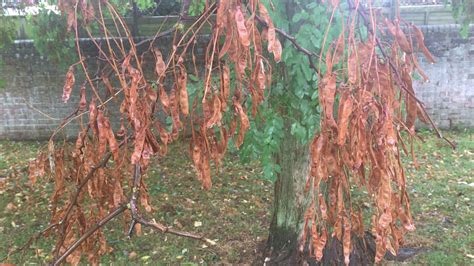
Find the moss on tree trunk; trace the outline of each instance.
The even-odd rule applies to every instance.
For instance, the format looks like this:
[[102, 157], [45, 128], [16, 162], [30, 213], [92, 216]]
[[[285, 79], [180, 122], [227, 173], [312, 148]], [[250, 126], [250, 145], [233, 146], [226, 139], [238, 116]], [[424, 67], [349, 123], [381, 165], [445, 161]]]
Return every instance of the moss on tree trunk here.
[[273, 213], [267, 245], [268, 254], [275, 261], [288, 261], [289, 258], [295, 257], [298, 249], [298, 242], [303, 226], [305, 211], [309, 202], [305, 197], [304, 188], [309, 169], [309, 153], [308, 146], [302, 144], [293, 136], [287, 132], [279, 153], [276, 155], [276, 159], [281, 168], [281, 172], [277, 176], [274, 192]]

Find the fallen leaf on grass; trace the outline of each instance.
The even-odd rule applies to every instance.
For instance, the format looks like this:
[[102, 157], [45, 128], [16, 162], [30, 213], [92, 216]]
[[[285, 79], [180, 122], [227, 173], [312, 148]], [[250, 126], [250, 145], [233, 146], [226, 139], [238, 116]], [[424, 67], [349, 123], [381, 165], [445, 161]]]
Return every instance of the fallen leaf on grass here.
[[136, 258], [137, 257], [137, 253], [136, 252], [133, 252], [129, 253], [129, 257], [128, 255], [129, 259], [131, 259], [132, 260]]

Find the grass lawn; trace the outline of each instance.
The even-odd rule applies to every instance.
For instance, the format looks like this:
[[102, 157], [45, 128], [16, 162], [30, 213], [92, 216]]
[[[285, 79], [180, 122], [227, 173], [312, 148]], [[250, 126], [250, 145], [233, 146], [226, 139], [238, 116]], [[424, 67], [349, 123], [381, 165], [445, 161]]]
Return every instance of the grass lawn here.
[[[218, 176], [214, 178], [214, 188], [208, 192], [202, 191], [194, 175], [186, 144], [179, 143], [172, 146], [169, 155], [161, 161], [161, 168], [152, 169], [147, 178], [156, 220], [183, 230], [204, 234], [218, 243], [213, 247], [198, 241], [160, 234], [144, 229], [143, 235], [129, 239], [125, 236], [126, 224], [121, 218], [106, 226], [109, 246], [113, 247], [113, 252], [103, 258], [103, 262], [115, 262], [122, 264], [133, 262], [137, 264], [151, 263], [192, 265], [202, 263], [252, 263], [266, 239], [270, 218], [273, 184], [261, 178], [262, 174], [257, 163], [248, 165], [241, 164], [236, 156], [228, 156]], [[416, 171], [412, 163], [407, 164], [408, 190], [411, 197], [412, 213], [415, 218], [417, 230], [407, 235], [405, 246], [422, 247], [424, 251], [408, 261], [397, 264], [430, 265], [474, 265], [474, 235], [472, 231], [474, 224], [474, 131], [445, 132], [450, 139], [457, 141], [458, 148], [453, 152], [447, 144], [425, 131], [420, 134], [425, 143], [419, 147], [417, 156], [420, 168]], [[50, 183], [43, 182], [32, 187], [28, 183], [26, 162], [33, 158], [42, 143], [2, 141], [0, 147], [0, 258], [27, 241], [31, 235], [48, 225], [48, 201], [52, 188]], [[49, 254], [54, 243], [53, 239], [40, 239], [32, 244], [26, 252], [13, 254], [7, 262], [16, 263], [43, 263], [50, 259]], [[397, 265], [393, 262], [383, 262], [388, 265]]]

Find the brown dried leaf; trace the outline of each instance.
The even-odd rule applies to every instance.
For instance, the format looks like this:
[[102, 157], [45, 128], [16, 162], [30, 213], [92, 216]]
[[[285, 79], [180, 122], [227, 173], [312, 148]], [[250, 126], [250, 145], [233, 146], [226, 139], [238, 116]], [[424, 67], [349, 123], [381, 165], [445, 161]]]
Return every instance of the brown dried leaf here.
[[104, 118], [104, 126], [106, 131], [107, 137], [107, 141], [109, 145], [110, 149], [111, 153], [112, 152], [114, 160], [117, 161], [119, 160], [119, 146], [112, 129], [108, 118]]
[[153, 50], [155, 58], [155, 71], [159, 79], [163, 77], [166, 70], [166, 65], [163, 59], [162, 53], [161, 53], [159, 49], [155, 47]]
[[392, 222], [392, 217], [391, 213], [387, 208], [382, 215], [380, 217], [378, 223], [379, 226], [384, 229], [387, 229]]
[[317, 242], [315, 252], [315, 257], [317, 261], [321, 261], [321, 260], [323, 256], [323, 251], [327, 241], [327, 232], [326, 228], [323, 228], [322, 231], [321, 235], [317, 238]]
[[146, 134], [146, 127], [142, 127], [142, 128], [137, 130], [137, 131], [134, 143], [134, 150], [131, 157], [131, 163], [134, 164], [138, 164], [142, 156], [143, 149], [144, 149]]
[[202, 177], [202, 185], [203, 189], [207, 190], [211, 189], [212, 185], [211, 177], [210, 164], [208, 156], [204, 156], [201, 161]]
[[99, 145], [99, 149], [98, 153], [99, 157], [101, 157], [105, 154], [106, 150], [107, 138], [108, 133], [106, 128], [105, 127], [105, 121], [102, 110], [100, 110], [98, 111], [97, 122], [98, 131]]
[[86, 109], [87, 105], [86, 95], [85, 84], [81, 87], [80, 96], [81, 94], [80, 98], [79, 107], [79, 111], [84, 111]]
[[240, 6], [236, 6], [235, 14], [235, 18], [234, 19], [237, 27], [239, 38], [241, 44], [246, 47], [250, 46], [250, 40], [248, 31], [245, 25], [245, 19]]
[[235, 38], [234, 34], [233, 27], [228, 26], [225, 30], [226, 38], [224, 43], [222, 47], [219, 52], [218, 58], [221, 59], [225, 56], [231, 47], [234, 42], [234, 38]]
[[220, 101], [218, 96], [216, 95], [214, 95], [212, 101], [212, 115], [208, 120], [205, 127], [210, 128], [217, 124], [219, 126], [222, 118], [221, 107], [221, 101]]
[[222, 68], [221, 75], [221, 95], [220, 93], [221, 99], [221, 111], [225, 113], [227, 106], [227, 102], [229, 98], [230, 94], [230, 71], [229, 67], [226, 63]]
[[321, 82], [320, 91], [320, 101], [323, 107], [325, 120], [330, 126], [335, 128], [337, 127], [336, 123], [334, 119], [333, 112], [335, 98], [336, 88], [336, 76], [330, 73], [327, 73]]
[[281, 60], [282, 50], [282, 46], [279, 40], [277, 39], [276, 38], [273, 48], [274, 59], [276, 63], [280, 62]]
[[395, 25], [390, 21], [386, 18], [385, 19], [385, 23], [388, 29], [391, 34], [396, 40], [402, 50], [407, 53], [410, 54], [414, 51], [413, 50], [405, 34], [401, 29], [399, 25]]
[[349, 126], [349, 118], [352, 112], [352, 101], [350, 96], [349, 93], [344, 93], [341, 98], [339, 107], [338, 116], [338, 145], [342, 146], [346, 143], [347, 130]]
[[[405, 93], [406, 97], [405, 101], [406, 105], [406, 121], [405, 123], [408, 129], [412, 132], [414, 132], [415, 128], [414, 129], [417, 116], [417, 102], [409, 93]], [[410, 75], [407, 70], [406, 70], [402, 72], [402, 80], [405, 84], [405, 86], [409, 92], [410, 92], [414, 95], [415, 92], [413, 88], [412, 81]]]
[[268, 28], [266, 30], [266, 38], [268, 42], [268, 51], [274, 55], [274, 59], [277, 63], [281, 61], [282, 47], [280, 42], [276, 36], [276, 30], [267, 10], [263, 3], [259, 2], [259, 12], [261, 17], [262, 17]]
[[327, 211], [327, 207], [326, 202], [322, 193], [319, 193], [318, 197], [319, 199], [319, 209], [321, 213], [322, 218], [326, 221], [328, 218]]
[[414, 31], [417, 42], [418, 47], [423, 53], [427, 59], [430, 63], [436, 63], [436, 62], [433, 56], [425, 45], [424, 41], [424, 37], [423, 33], [419, 28], [414, 25], [412, 25], [412, 28]]
[[164, 110], [166, 110], [165, 111], [169, 109], [170, 101], [167, 93], [165, 89], [163, 84], [161, 82], [159, 85], [158, 91], [159, 89], [159, 98]]
[[69, 100], [75, 81], [74, 71], [74, 67], [72, 66], [70, 66], [66, 75], [66, 77], [65, 84], [63, 88], [63, 92], [62, 99], [64, 103], [67, 103], [68, 99]]
[[188, 92], [187, 94], [187, 75], [183, 67], [181, 73], [181, 74], [178, 79], [179, 89], [179, 100], [181, 111], [184, 116], [187, 116], [189, 113]]
[[246, 131], [250, 128], [250, 125], [248, 117], [246, 113], [243, 109], [241, 105], [236, 101], [234, 101], [234, 107], [236, 112], [239, 117], [240, 121], [240, 127], [237, 140], [235, 142], [236, 147], [239, 148], [243, 142]]
[[359, 66], [357, 60], [357, 55], [355, 51], [353, 51], [349, 57], [348, 60], [347, 65], [348, 79], [349, 83], [354, 84], [357, 82], [358, 72]]

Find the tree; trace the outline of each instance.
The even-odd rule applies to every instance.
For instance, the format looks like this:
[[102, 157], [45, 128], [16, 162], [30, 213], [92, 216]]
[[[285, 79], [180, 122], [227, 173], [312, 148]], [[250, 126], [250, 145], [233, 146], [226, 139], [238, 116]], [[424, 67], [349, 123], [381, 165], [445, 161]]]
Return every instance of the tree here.
[[[391, 243], [386, 244], [383, 236], [388, 231], [378, 227], [375, 221], [372, 231], [379, 241], [375, 244], [372, 237], [364, 232], [363, 217], [368, 215], [361, 212], [361, 202], [369, 203], [371, 199], [360, 198], [365, 186], [369, 193], [380, 194], [374, 200], [374, 208], [383, 213], [381, 205], [383, 201], [394, 201], [404, 205], [405, 192], [403, 171], [391, 181], [385, 181], [388, 188], [394, 180], [401, 196], [382, 195], [377, 179], [372, 172], [377, 171], [372, 164], [378, 164], [377, 160], [365, 158], [363, 154], [375, 153], [370, 149], [379, 150], [377, 157], [392, 156], [399, 159], [400, 153], [395, 146], [403, 141], [402, 136], [392, 135], [398, 130], [376, 123], [386, 123], [396, 117], [396, 125], [405, 129], [414, 137], [414, 121], [417, 116], [429, 123], [421, 104], [415, 99], [410, 76], [412, 71], [418, 71], [426, 79], [413, 54], [415, 39], [419, 50], [424, 52], [430, 62], [434, 60], [423, 44], [423, 37], [418, 28], [413, 28], [414, 34], [405, 35], [399, 25], [386, 21], [377, 26], [369, 23], [376, 17], [351, 1], [340, 4], [339, 8], [327, 6], [310, 1], [273, 1], [276, 12], [272, 13], [275, 24], [295, 39], [287, 39], [283, 46], [283, 69], [274, 81], [274, 85], [263, 115], [265, 122], [251, 129], [244, 153], [271, 159], [264, 162], [264, 169], [269, 169], [267, 176], [276, 178], [273, 217], [269, 234], [267, 256], [274, 262], [284, 264], [302, 262], [309, 253], [329, 264], [344, 263], [344, 256], [351, 256], [351, 261], [357, 264], [369, 264], [377, 254], [377, 261], [383, 257], [386, 245], [394, 253], [402, 242], [395, 220], [398, 216], [407, 230], [412, 228], [408, 205], [395, 207], [401, 210], [391, 214], [390, 230], [393, 238]], [[388, 107], [394, 111], [391, 117], [358, 109], [364, 106], [364, 102], [356, 92], [361, 86], [370, 92], [373, 85], [368, 80], [373, 73], [382, 76], [388, 76], [384, 86], [394, 90], [379, 99], [398, 97], [400, 103], [372, 100], [381, 112]], [[396, 42], [385, 45], [372, 33], [387, 25]], [[407, 115], [403, 123], [400, 97], [405, 97]], [[359, 23], [367, 25], [366, 31], [355, 33], [353, 27]], [[394, 169], [403, 169], [400, 163], [384, 161]], [[407, 53], [410, 58], [401, 64], [397, 56]], [[381, 74], [378, 69], [363, 69], [378, 64], [385, 68]], [[384, 118], [378, 122], [369, 120], [371, 115]], [[328, 74], [331, 68], [336, 68], [334, 77]], [[381, 60], [372, 62], [369, 54]], [[387, 155], [389, 150], [395, 150], [397, 154]], [[307, 235], [311, 235], [310, 240], [305, 243]], [[370, 248], [364, 245], [367, 241], [371, 244]], [[376, 218], [380, 220], [383, 214], [379, 214]], [[261, 139], [270, 139], [262, 144]], [[314, 137], [312, 144], [307, 146]]]
[[[364, 214], [358, 206], [363, 202], [372, 205], [372, 228], [375, 238], [375, 260], [380, 261], [387, 250], [395, 253], [401, 243], [404, 231], [413, 229], [400, 151], [408, 152], [402, 132], [412, 141], [415, 135], [414, 124], [417, 118], [430, 121], [412, 89], [411, 75], [415, 70], [425, 77], [416, 60], [414, 52], [420, 49], [430, 61], [434, 59], [424, 45], [422, 32], [411, 24], [408, 33], [403, 32], [399, 21], [383, 20], [370, 9], [366, 11], [357, 1], [340, 2], [232, 0], [206, 1], [202, 12], [188, 28], [179, 22], [148, 40], [136, 42], [117, 8], [107, 1], [59, 1], [59, 8], [66, 17], [67, 30], [73, 34], [79, 60], [68, 68], [62, 98], [66, 103], [72, 93], [78, 71], [86, 77], [80, 88], [80, 102], [75, 112], [66, 118], [60, 128], [75, 118], [88, 116], [87, 123], [82, 122], [75, 144], [57, 148], [52, 136], [46, 151], [30, 166], [30, 182], [47, 173], [54, 178], [55, 188], [52, 197], [52, 217], [49, 228], [39, 234], [54, 234], [57, 238], [54, 265], [63, 262], [78, 263], [84, 253], [90, 262], [96, 263], [108, 250], [101, 227], [120, 214], [130, 223], [129, 236], [143, 225], [160, 231], [214, 243], [202, 236], [176, 230], [149, 219], [142, 213], [151, 211], [146, 186], [146, 170], [154, 157], [165, 156], [169, 142], [177, 140], [186, 122], [191, 130], [190, 154], [203, 189], [211, 189], [211, 160], [217, 169], [230, 141], [236, 148], [241, 147], [248, 129], [253, 128], [247, 138], [257, 138], [266, 156], [263, 165], [266, 176], [276, 177], [274, 215], [270, 230], [269, 245], [273, 262], [293, 260], [303, 253], [321, 261], [326, 248], [348, 264], [364, 236]], [[103, 65], [92, 73], [89, 60], [82, 55], [78, 34], [81, 29], [95, 42]], [[204, 59], [205, 73], [195, 72], [195, 58], [190, 54], [203, 29], [211, 32]], [[112, 98], [120, 101], [121, 127], [115, 133], [110, 124]], [[171, 36], [173, 45], [168, 55], [154, 44], [158, 39]], [[154, 56], [154, 75], [147, 76], [143, 59], [146, 54]], [[98, 27], [106, 44], [100, 45], [90, 30], [92, 26]], [[116, 29], [109, 29], [103, 19], [107, 16], [113, 19]], [[197, 89], [187, 81], [197, 76], [202, 80]], [[381, 41], [379, 35], [386, 28], [392, 39]], [[158, 110], [167, 116], [169, 125], [156, 118]], [[243, 148], [243, 154], [259, 148], [254, 144]], [[114, 33], [120, 33], [124, 39], [111, 38]], [[93, 95], [88, 99], [86, 91]]]
[[469, 34], [469, 26], [474, 20], [474, 4], [472, 1], [462, 0], [454, 0], [450, 2], [452, 3], [451, 4], [453, 16], [456, 20], [456, 21], [462, 25], [461, 28], [460, 34], [465, 38], [467, 38]]

